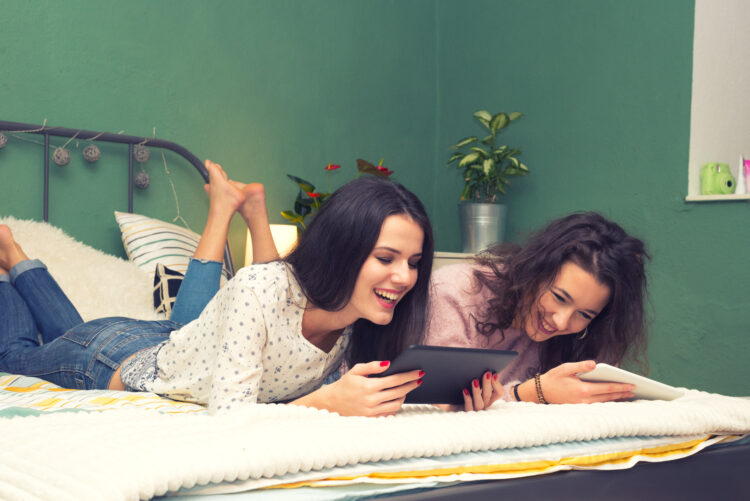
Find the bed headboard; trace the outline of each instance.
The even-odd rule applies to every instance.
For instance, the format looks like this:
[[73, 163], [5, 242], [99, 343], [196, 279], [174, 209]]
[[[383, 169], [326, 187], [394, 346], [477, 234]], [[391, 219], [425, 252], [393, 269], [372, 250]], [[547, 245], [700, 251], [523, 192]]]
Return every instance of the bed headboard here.
[[[128, 145], [128, 164], [129, 170], [128, 181], [128, 212], [133, 213], [134, 163], [136, 146], [141, 145], [173, 151], [191, 163], [200, 174], [203, 180], [207, 183], [209, 179], [207, 170], [197, 156], [184, 147], [176, 143], [162, 139], [111, 133], [81, 129], [49, 126], [45, 124], [38, 125], [0, 120], [0, 131], [41, 135], [44, 141], [43, 156], [44, 171], [43, 204], [43, 219], [46, 223], [49, 218], [49, 202], [50, 136], [65, 137], [93, 141], [126, 144]], [[228, 242], [224, 254], [225, 265], [231, 277], [234, 273], [234, 268]]]

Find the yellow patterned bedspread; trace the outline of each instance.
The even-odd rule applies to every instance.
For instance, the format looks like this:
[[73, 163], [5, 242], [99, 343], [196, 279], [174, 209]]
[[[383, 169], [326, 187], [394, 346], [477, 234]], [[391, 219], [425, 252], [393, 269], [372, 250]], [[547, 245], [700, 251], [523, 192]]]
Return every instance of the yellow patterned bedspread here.
[[38, 378], [11, 374], [0, 372], [0, 417], [26, 416], [59, 411], [103, 411], [135, 407], [163, 413], [201, 413], [207, 411], [204, 407], [196, 404], [166, 399], [152, 393], [148, 393], [102, 390], [76, 390], [66, 389]]

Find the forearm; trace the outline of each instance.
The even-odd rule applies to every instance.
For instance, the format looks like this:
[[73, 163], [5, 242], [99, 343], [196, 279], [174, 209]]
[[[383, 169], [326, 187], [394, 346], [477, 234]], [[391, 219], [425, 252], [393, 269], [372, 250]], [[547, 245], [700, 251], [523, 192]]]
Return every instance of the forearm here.
[[328, 392], [327, 386], [323, 386], [318, 389], [308, 394], [287, 403], [289, 404], [315, 408], [319, 409], [333, 411], [328, 404], [327, 392]]
[[537, 396], [535, 381], [531, 379], [519, 384], [517, 388], [517, 393], [520, 399], [520, 401], [536, 403], [539, 403]]
[[536, 383], [534, 379], [531, 379], [521, 383], [516, 382], [512, 384], [508, 390], [509, 396], [508, 400], [513, 401], [519, 401], [535, 403], [540, 403], [539, 400], [536, 387]]

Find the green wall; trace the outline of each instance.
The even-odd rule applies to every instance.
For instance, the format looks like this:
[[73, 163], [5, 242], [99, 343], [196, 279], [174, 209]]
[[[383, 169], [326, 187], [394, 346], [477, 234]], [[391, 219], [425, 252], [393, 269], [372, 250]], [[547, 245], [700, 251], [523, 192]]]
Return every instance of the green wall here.
[[[109, 1], [24, 2], [1, 0], [0, 41], [2, 119], [12, 121], [101, 130], [151, 136], [155, 127], [157, 136], [186, 146], [200, 158], [208, 157], [222, 164], [232, 178], [265, 183], [273, 222], [284, 222], [278, 212], [291, 208], [297, 189], [286, 177], [287, 172], [307, 178], [322, 188], [326, 186], [325, 165], [332, 162], [344, 166], [332, 177], [332, 189], [355, 177], [357, 157], [383, 163], [396, 172], [395, 177], [429, 201], [432, 187], [422, 182], [422, 176], [433, 163], [435, 110], [435, 20], [431, 1], [216, 1]], [[81, 143], [70, 166], [53, 169], [49, 220], [63, 225], [75, 236], [109, 252], [122, 253], [109, 208], [127, 210], [127, 159], [124, 147], [115, 148], [92, 167], [80, 160]], [[7, 186], [0, 201], [0, 212], [41, 219], [41, 147], [11, 139], [12, 145], [0, 153], [0, 164]], [[198, 174], [179, 157], [167, 156], [167, 165], [176, 184], [183, 214], [193, 229], [201, 232], [207, 203]], [[160, 154], [154, 153], [145, 168], [152, 177], [152, 187], [137, 196], [134, 210], [171, 219], [177, 213]], [[235, 258], [241, 263], [244, 258], [244, 232], [238, 217], [230, 235]]]
[[[747, 329], [749, 267], [740, 262], [750, 245], [749, 208], [746, 202], [686, 204], [694, 2], [683, 0], [580, 0], [236, 1], [23, 2], [0, 0], [1, 119], [147, 135], [173, 140], [223, 164], [232, 177], [266, 184], [273, 222], [282, 222], [278, 212], [290, 206], [296, 191], [284, 174], [294, 173], [325, 187], [324, 165], [331, 162], [344, 165], [333, 180], [333, 189], [354, 176], [356, 157], [385, 162], [399, 180], [423, 198], [435, 224], [439, 249], [453, 251], [460, 249], [455, 204], [461, 185], [458, 174], [443, 167], [452, 143], [476, 131], [470, 115], [475, 109], [522, 111], [526, 117], [508, 131], [507, 142], [521, 147], [532, 174], [514, 181], [505, 200], [509, 207], [509, 238], [516, 239], [550, 219], [574, 210], [599, 210], [647, 241], [651, 252], [650, 279], [652, 321], [649, 354], [653, 376], [669, 383], [731, 394], [750, 395]], [[126, 159], [123, 147], [107, 146], [99, 163], [85, 166], [73, 140], [74, 163], [52, 173], [51, 220], [81, 240], [123, 255], [109, 210], [126, 210]], [[41, 146], [11, 138], [10, 147], [0, 150], [0, 213], [41, 219]], [[202, 229], [207, 202], [197, 174], [182, 159], [167, 154], [167, 164], [179, 195], [182, 214], [196, 232]], [[171, 220], [176, 210], [160, 154], [154, 151], [146, 167], [152, 177], [152, 187], [136, 195], [135, 210]], [[237, 220], [230, 235], [235, 258], [241, 262], [244, 249], [242, 224]]]
[[[521, 146], [531, 175], [514, 180], [507, 197], [510, 237], [516, 239], [550, 219], [577, 210], [597, 210], [613, 218], [646, 241], [653, 259], [649, 267], [652, 320], [648, 353], [652, 376], [671, 384], [739, 395], [750, 395], [750, 333], [747, 320], [750, 313], [750, 266], [746, 263], [750, 246], [750, 207], [747, 202], [686, 204], [692, 67], [693, 2], [682, 0], [592, 0], [480, 1], [439, 1], [439, 54], [438, 159], [447, 158], [450, 145], [475, 131], [470, 114], [477, 109], [521, 111], [527, 116], [508, 131], [508, 143]], [[460, 183], [444, 173], [436, 177], [434, 219], [456, 226], [453, 204], [436, 203], [458, 192]], [[458, 235], [442, 233], [442, 246], [458, 249]], [[472, 36], [459, 36], [463, 28], [471, 26]]]

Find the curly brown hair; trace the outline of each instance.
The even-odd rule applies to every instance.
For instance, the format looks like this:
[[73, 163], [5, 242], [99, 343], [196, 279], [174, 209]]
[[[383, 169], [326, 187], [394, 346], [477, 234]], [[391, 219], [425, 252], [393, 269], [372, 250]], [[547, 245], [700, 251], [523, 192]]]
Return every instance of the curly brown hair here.
[[476, 258], [477, 262], [490, 269], [490, 273], [475, 270], [474, 274], [480, 285], [488, 288], [494, 295], [476, 321], [478, 331], [486, 335], [509, 328], [516, 318], [526, 318], [540, 294], [552, 284], [563, 264], [573, 262], [594, 276], [597, 281], [610, 289], [610, 300], [601, 312], [589, 323], [586, 336], [582, 339], [575, 335], [555, 336], [540, 345], [540, 367], [529, 369], [529, 378], [537, 371], [544, 372], [562, 363], [591, 359], [619, 365], [627, 356], [645, 368], [646, 322], [644, 305], [647, 281], [644, 264], [649, 257], [642, 241], [629, 235], [617, 224], [594, 212], [572, 214], [549, 223], [547, 227], [531, 236], [524, 246], [508, 243], [498, 244]]

